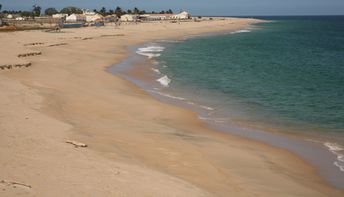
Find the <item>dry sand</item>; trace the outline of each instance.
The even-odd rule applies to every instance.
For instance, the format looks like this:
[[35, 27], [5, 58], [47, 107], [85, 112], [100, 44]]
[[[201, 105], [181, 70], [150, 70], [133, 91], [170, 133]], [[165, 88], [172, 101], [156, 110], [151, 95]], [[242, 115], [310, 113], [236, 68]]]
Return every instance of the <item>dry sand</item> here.
[[[67, 29], [60, 33], [49, 33], [42, 31], [28, 31], [0, 33], [0, 65], [32, 64], [31, 66], [0, 70], [0, 196], [243, 196], [343, 196], [342, 192], [327, 185], [310, 165], [287, 151], [265, 145], [261, 143], [206, 129], [194, 112], [159, 102], [128, 82], [105, 72], [105, 68], [120, 61], [127, 56], [127, 47], [158, 39], [169, 39], [198, 34], [240, 29], [256, 21], [252, 19], [231, 19], [204, 22], [166, 23], [125, 24], [118, 28], [111, 26], [96, 28]], [[34, 52], [43, 53], [19, 58], [18, 54], [25, 54]]]

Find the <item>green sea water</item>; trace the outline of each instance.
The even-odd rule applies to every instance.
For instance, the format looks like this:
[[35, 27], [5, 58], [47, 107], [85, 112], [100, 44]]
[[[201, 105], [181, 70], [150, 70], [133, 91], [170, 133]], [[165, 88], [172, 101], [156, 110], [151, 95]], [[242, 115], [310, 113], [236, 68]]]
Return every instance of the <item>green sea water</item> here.
[[339, 144], [344, 142], [344, 16], [332, 16], [330, 17], [267, 17], [271, 22], [257, 24], [246, 30], [223, 35], [200, 37], [189, 39], [179, 43], [163, 44], [167, 47], [156, 60], [160, 63], [155, 66], [172, 80], [167, 91], [174, 95], [187, 98], [203, 105], [213, 108], [209, 115], [219, 119], [224, 118], [232, 121], [291, 131], [317, 135], [336, 140]]

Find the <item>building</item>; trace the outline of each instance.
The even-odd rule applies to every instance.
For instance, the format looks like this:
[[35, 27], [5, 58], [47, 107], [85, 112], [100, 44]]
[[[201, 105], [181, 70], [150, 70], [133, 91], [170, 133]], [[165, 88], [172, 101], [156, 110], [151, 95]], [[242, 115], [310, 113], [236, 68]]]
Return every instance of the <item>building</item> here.
[[151, 21], [162, 20], [183, 20], [190, 19], [191, 17], [189, 13], [184, 11], [178, 14], [148, 14], [140, 15], [140, 18], [143, 20]]
[[86, 21], [86, 16], [82, 14], [71, 14], [71, 15], [66, 17], [66, 21], [69, 22], [77, 22]]
[[84, 15], [95, 15], [96, 13], [97, 12], [91, 11], [88, 9], [83, 9], [82, 11]]
[[104, 17], [101, 15], [96, 13], [94, 14], [84, 14], [86, 18], [86, 21], [89, 22], [93, 22], [103, 20]]
[[107, 22], [116, 22], [118, 19], [119, 18], [115, 15], [109, 15], [105, 17], [104, 16], [104, 21]]
[[154, 21], [157, 20], [169, 20], [175, 15], [171, 14], [146, 14], [139, 16], [144, 20]]
[[89, 22], [93, 22], [103, 20], [104, 17], [100, 14], [97, 13], [93, 11], [91, 11], [88, 9], [83, 9], [82, 12], [83, 10], [83, 14], [86, 18], [86, 21]]
[[62, 19], [60, 18], [65, 18], [69, 15], [67, 14], [57, 13], [59, 14], [53, 14], [52, 17], [55, 18]]
[[181, 20], [190, 19], [191, 17], [191, 16], [188, 12], [184, 11], [178, 14], [173, 15], [171, 18], [172, 19], [177, 20]]
[[16, 18], [15, 19], [15, 20], [20, 21], [22, 21], [26, 19], [22, 17], [18, 17]]
[[138, 15], [124, 14], [126, 15], [122, 15], [120, 19], [122, 22], [131, 22], [136, 21], [140, 18], [139, 17]]

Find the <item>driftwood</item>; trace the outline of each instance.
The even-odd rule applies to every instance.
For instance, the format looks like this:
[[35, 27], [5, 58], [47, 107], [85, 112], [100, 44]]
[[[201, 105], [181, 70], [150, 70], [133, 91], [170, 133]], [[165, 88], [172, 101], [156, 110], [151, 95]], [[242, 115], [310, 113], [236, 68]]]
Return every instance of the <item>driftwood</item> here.
[[11, 181], [1, 180], [1, 182], [0, 183], [1, 183], [11, 186], [12, 185], [13, 186], [17, 185], [29, 188], [33, 188], [31, 187], [33, 186], [29, 185], [23, 183]]
[[71, 144], [75, 146], [75, 148], [79, 148], [81, 147], [84, 148], [89, 146], [83, 143], [78, 142], [76, 141], [68, 140], [65, 142]]
[[30, 52], [32, 53], [28, 53], [20, 54], [18, 55], [19, 59], [21, 57], [33, 56], [42, 55], [42, 52]]

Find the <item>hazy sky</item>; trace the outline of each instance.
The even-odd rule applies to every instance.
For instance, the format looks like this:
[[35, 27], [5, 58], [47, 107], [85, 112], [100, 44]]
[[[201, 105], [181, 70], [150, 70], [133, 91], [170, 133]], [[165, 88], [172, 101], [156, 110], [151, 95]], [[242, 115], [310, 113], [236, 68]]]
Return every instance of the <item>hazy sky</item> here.
[[37, 4], [44, 8], [51, 7], [61, 8], [67, 6], [76, 6], [82, 8], [96, 8], [98, 9], [104, 6], [108, 9], [113, 9], [117, 6], [127, 9], [132, 8], [135, 6], [148, 11], [157, 10], [165, 10], [170, 8], [177, 12], [181, 10], [186, 10], [190, 12], [194, 15], [226, 15], [230, 16], [237, 15], [344, 15], [344, 0], [0, 0], [0, 4], [3, 4], [3, 9], [15, 9], [30, 10], [33, 4]]

